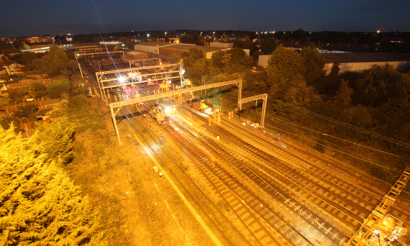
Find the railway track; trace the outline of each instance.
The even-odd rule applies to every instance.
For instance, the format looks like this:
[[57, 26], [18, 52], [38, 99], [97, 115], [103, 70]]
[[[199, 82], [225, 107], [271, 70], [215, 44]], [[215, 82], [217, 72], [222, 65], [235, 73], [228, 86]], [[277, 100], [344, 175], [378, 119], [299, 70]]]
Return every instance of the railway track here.
[[[174, 131], [173, 128], [165, 128], [169, 135], [190, 155], [195, 157], [197, 168], [206, 176], [207, 180], [211, 185], [230, 207], [235, 214], [247, 227], [255, 242], [260, 245], [313, 245], [296, 230], [291, 234], [289, 239], [282, 234], [271, 229], [270, 233], [262, 223], [264, 222], [268, 224], [268, 228], [276, 228], [288, 233], [292, 231], [292, 227], [280, 217], [272, 217], [272, 212], [261, 214], [259, 210], [266, 210], [267, 205], [260, 207], [262, 201], [261, 201], [254, 195], [249, 197], [249, 194], [253, 194], [248, 190], [242, 190], [242, 192], [236, 192], [232, 194], [233, 189], [231, 185], [241, 186], [240, 182], [237, 181], [233, 182], [229, 174], [224, 169], [218, 169], [217, 177], [210, 175], [212, 172], [209, 168], [210, 158], [194, 145], [185, 137], [181, 137], [178, 132]], [[249, 199], [258, 199], [259, 203], [258, 203], [253, 200], [248, 204], [244, 206], [243, 201], [249, 201]], [[223, 187], [216, 183], [220, 182], [223, 180], [224, 184]], [[178, 128], [182, 129], [184, 127], [178, 124]], [[295, 237], [298, 233], [300, 238]], [[226, 190], [232, 191], [229, 194]], [[271, 215], [266, 218], [263, 217], [268, 215]], [[306, 241], [308, 243], [302, 243], [302, 241]], [[275, 237], [270, 234], [274, 233]], [[226, 189], [220, 189], [224, 187]]]
[[[232, 133], [224, 129], [216, 127], [208, 128], [219, 136], [225, 137], [239, 147], [246, 150], [252, 157], [250, 158], [231, 150], [218, 146], [218, 151], [213, 151], [214, 155], [224, 149], [225, 153], [223, 158], [229, 162], [236, 163], [234, 168], [253, 182], [259, 182], [257, 186], [269, 194], [277, 194], [279, 189], [282, 195], [281, 199], [275, 200], [285, 205], [294, 212], [299, 211], [299, 214], [303, 214], [307, 223], [319, 230], [337, 245], [348, 239], [353, 231], [360, 227], [363, 220], [378, 202], [378, 198], [359, 187], [351, 184], [315, 166], [295, 155], [276, 146], [245, 128], [224, 120], [222, 121], [235, 131], [239, 131], [246, 137], [269, 147], [275, 154], [274, 156], [245, 142], [239, 138], [234, 138]], [[295, 229], [284, 220], [279, 228], [273, 225], [278, 223], [275, 219], [280, 219], [279, 213], [274, 216], [274, 210], [270, 211], [271, 217], [267, 218], [263, 217], [250, 207], [249, 212], [260, 218], [268, 229], [274, 229], [275, 233], [270, 238], [269, 243], [283, 243], [288, 245], [301, 245], [301, 241], [311, 245], [310, 241], [301, 234], [295, 233], [288, 238], [288, 233]], [[242, 193], [234, 193], [226, 185], [238, 185], [238, 180], [233, 177], [230, 169], [225, 169], [218, 164], [210, 168], [206, 168], [206, 164], [202, 163], [202, 169], [198, 162], [196, 164], [212, 186], [214, 176], [226, 178], [223, 183], [225, 188], [236, 196], [247, 194], [258, 204], [263, 204], [263, 200], [259, 198], [248, 189], [243, 188]], [[339, 231], [326, 220], [312, 211], [315, 209], [330, 217], [346, 230]], [[410, 217], [406, 213], [394, 208], [393, 215], [399, 214], [401, 219]], [[260, 236], [256, 233], [252, 233], [255, 239], [261, 242], [269, 236]], [[208, 139], [208, 149], [210, 153], [217, 143], [210, 143]], [[174, 133], [170, 133], [182, 148], [183, 142], [175, 137]], [[197, 160], [207, 160], [202, 156], [195, 156]], [[409, 229], [410, 223], [404, 220], [405, 227]], [[224, 190], [219, 190], [214, 187], [217, 192], [224, 195]], [[194, 149], [194, 146], [184, 148], [186, 152], [190, 149]], [[310, 209], [303, 205], [306, 201], [309, 205]], [[266, 160], [275, 160], [274, 165]], [[301, 238], [296, 244], [293, 240]], [[248, 200], [238, 198], [240, 202]], [[196, 116], [206, 123], [202, 117]], [[263, 182], [270, 184], [264, 186]], [[235, 203], [232, 207], [239, 206]], [[246, 218], [242, 223], [247, 223]], [[268, 204], [263, 208], [269, 208]], [[274, 219], [273, 224], [269, 221]], [[185, 146], [190, 146], [184, 142]], [[194, 157], [194, 153], [189, 153]]]
[[[353, 185], [321, 169], [314, 166], [309, 163], [309, 167], [305, 169], [329, 181], [330, 183], [342, 188], [348, 193], [352, 193], [356, 196], [352, 198], [359, 200], [353, 200], [353, 203], [359, 203], [359, 205], [365, 207], [369, 211], [369, 206], [374, 207], [383, 197], [389, 186], [387, 185], [385, 190], [378, 192], [370, 192], [367, 190], [373, 186], [371, 182], [367, 179], [357, 179], [356, 181], [357, 185]], [[390, 214], [403, 221], [403, 227], [410, 231], [410, 208], [410, 203], [406, 201], [400, 201], [400, 198], [390, 210]], [[242, 126], [241, 125], [239, 131], [248, 137], [251, 135], [258, 135]], [[400, 237], [400, 240], [408, 245], [410, 244], [410, 234], [408, 233], [405, 235]], [[354, 176], [354, 173], [339, 167], [333, 163], [334, 167], [336, 171], [344, 172]], [[312, 157], [324, 163], [331, 163], [332, 161], [316, 155]], [[268, 147], [273, 144], [262, 138], [257, 137], [256, 140], [260, 142], [267, 143]], [[301, 149], [297, 150], [307, 155], [311, 154]], [[351, 202], [350, 195], [346, 199]], [[250, 96], [244, 94], [242, 96]], [[236, 101], [232, 104], [236, 105]], [[302, 161], [302, 163], [306, 163], [306, 161]], [[361, 203], [363, 199], [365, 203]], [[227, 101], [231, 104], [233, 102]], [[249, 133], [243, 133], [244, 131]]]
[[[128, 121], [136, 131], [144, 140], [147, 145], [152, 151], [158, 162], [163, 164], [174, 177], [176, 181], [180, 184], [194, 201], [205, 216], [215, 227], [222, 236], [226, 245], [234, 245], [230, 238], [226, 236], [224, 232], [236, 230], [223, 213], [222, 214], [219, 210], [206, 195], [184, 171], [181, 167], [170, 155], [174, 150], [160, 143], [149, 130], [143, 126], [143, 125], [131, 111], [126, 107], [125, 109], [127, 112], [122, 111], [125, 116], [129, 115], [132, 117], [126, 117]], [[243, 245], [252, 245], [244, 236], [242, 239]], [[242, 235], [242, 234], [236, 231], [236, 234]]]
[[[313, 245], [307, 239], [302, 236], [297, 237], [298, 231], [292, 231], [292, 227], [281, 218], [277, 216], [269, 206], [249, 189], [222, 167], [218, 160], [213, 160], [208, 151], [203, 148], [184, 137], [180, 143], [181, 138], [175, 136], [176, 133], [171, 133], [178, 142], [187, 150], [192, 153], [200, 163], [197, 167], [204, 176], [208, 182], [213, 188], [233, 210], [235, 214], [242, 222], [246, 224], [259, 245]], [[291, 233], [288, 237], [282, 233]], [[177, 126], [182, 128], [183, 126], [176, 124]], [[277, 230], [279, 227], [283, 231]], [[271, 224], [275, 221], [275, 225]]]
[[[308, 200], [313, 207], [336, 219], [338, 223], [345, 227], [350, 233], [335, 233], [335, 228], [331, 226], [314, 214], [306, 215], [314, 225], [333, 240], [342, 241], [359, 226], [361, 222], [361, 218], [356, 213], [356, 211], [349, 207], [350, 205], [342, 202], [347, 198], [345, 193], [343, 197], [338, 194], [344, 191], [340, 188], [331, 196], [333, 200], [328, 199], [328, 193], [322, 194], [324, 191], [329, 189], [331, 183], [323, 184], [322, 178], [318, 178], [310, 180], [306, 178], [302, 179], [306, 174], [290, 166], [286, 163], [276, 158], [265, 153], [227, 132], [223, 132], [224, 130], [218, 128], [217, 135], [224, 136], [243, 149], [261, 162], [265, 164], [265, 167], [259, 164], [259, 175], [264, 176], [264, 179], [269, 181], [269, 183], [275, 183], [275, 178], [277, 185], [281, 186], [283, 192], [290, 192], [290, 197], [300, 197], [302, 201]], [[258, 163], [254, 161], [246, 168], [253, 168]], [[296, 205], [289, 205], [294, 209], [299, 207]], [[272, 160], [277, 161], [276, 165], [271, 164]], [[323, 187], [315, 186], [315, 183], [319, 183]], [[362, 212], [366, 212], [365, 208], [360, 207]], [[360, 201], [362, 205], [366, 201]], [[285, 201], [290, 201], [288, 197]], [[251, 173], [246, 176], [251, 176]], [[268, 162], [265, 160], [271, 160]], [[280, 163], [282, 167], [278, 165]], [[338, 187], [333, 185], [333, 187]]]
[[[333, 196], [339, 204], [343, 204], [343, 206], [351, 211], [361, 218], [367, 217], [368, 215], [379, 202], [382, 199], [383, 195], [371, 193], [356, 185], [350, 183], [313, 165], [309, 162], [282, 149], [277, 147], [267, 140], [257, 136], [258, 135], [246, 128], [232, 123], [227, 120], [223, 120], [223, 123], [234, 129], [247, 137], [271, 147], [273, 151], [291, 161], [291, 163], [297, 164], [298, 177], [308, 174], [312, 181], [309, 186], [320, 184], [322, 191], [330, 190], [337, 195], [328, 192], [325, 196]], [[403, 221], [403, 226], [409, 230], [410, 230], [410, 217], [409, 208], [400, 204], [396, 204], [391, 209], [389, 213]], [[406, 243], [410, 243], [410, 235], [401, 236], [401, 240]]]

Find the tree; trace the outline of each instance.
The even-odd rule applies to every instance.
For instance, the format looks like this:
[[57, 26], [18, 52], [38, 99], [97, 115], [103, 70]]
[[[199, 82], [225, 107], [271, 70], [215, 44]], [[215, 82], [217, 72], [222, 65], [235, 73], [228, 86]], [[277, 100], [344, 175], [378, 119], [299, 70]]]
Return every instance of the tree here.
[[48, 92], [50, 98], [61, 98], [62, 94], [67, 93], [69, 93], [71, 89], [71, 83], [69, 79], [66, 77], [60, 76], [50, 82], [47, 88], [47, 92]]
[[276, 41], [275, 39], [271, 37], [267, 37], [264, 41], [261, 47], [262, 51], [267, 52], [272, 52], [276, 49], [277, 43], [276, 45]]
[[192, 48], [188, 50], [190, 51], [185, 51], [181, 53], [181, 58], [183, 58], [183, 63], [185, 68], [189, 68], [194, 65], [194, 64], [198, 59], [203, 58], [204, 58], [204, 55], [202, 51], [196, 48]]
[[195, 61], [201, 58], [204, 58], [204, 52], [203, 54], [202, 50], [196, 48], [193, 48], [189, 49], [190, 56], [195, 60]]
[[224, 55], [227, 53], [224, 51], [217, 51], [212, 53], [212, 58], [213, 65], [214, 67], [218, 67], [222, 71], [224, 68], [226, 64], [224, 62]]
[[125, 43], [126, 46], [130, 49], [134, 49], [135, 42], [130, 39], [131, 38], [124, 37], [120, 37], [119, 40], [120, 41], [124, 43]]
[[85, 111], [90, 108], [90, 104], [87, 98], [83, 95], [80, 95], [75, 97], [70, 100], [70, 104], [71, 108], [75, 111]]
[[49, 65], [48, 55], [46, 55], [41, 58], [34, 59], [32, 63], [34, 70], [35, 73], [40, 74], [50, 74], [51, 72]]
[[36, 145], [40, 149], [42, 154], [47, 156], [45, 161], [49, 163], [55, 162], [54, 163], [59, 166], [64, 166], [72, 160], [73, 156], [73, 146], [74, 134], [75, 130], [73, 124], [69, 122], [67, 118], [62, 118], [52, 122], [50, 126], [45, 128], [39, 128], [39, 130], [30, 140], [31, 144]]
[[50, 46], [50, 51], [40, 59], [40, 58], [33, 60], [33, 65], [37, 73], [48, 74], [51, 76], [57, 76], [63, 74], [69, 76], [72, 71], [76, 69], [76, 63], [74, 60], [70, 60], [67, 56], [63, 49], [59, 48], [55, 43]]
[[302, 29], [300, 27], [300, 29], [293, 31], [292, 36], [291, 34], [292, 38], [299, 39], [304, 39], [306, 36], [306, 32]]
[[36, 53], [30, 52], [24, 52], [21, 56], [21, 60], [20, 58], [17, 62], [22, 64], [26, 66], [31, 66], [33, 61], [34, 60], [38, 58], [38, 55]]
[[367, 106], [374, 107], [380, 106], [389, 101], [389, 99], [408, 99], [410, 94], [410, 76], [406, 74], [402, 74], [396, 71], [392, 65], [387, 64], [383, 66], [374, 65], [371, 69], [365, 70], [360, 78], [356, 82], [356, 89], [355, 93], [357, 98], [359, 102]]
[[253, 56], [256, 60], [259, 56], [259, 55], [263, 54], [257, 50], [256, 50], [252, 53], [252, 58]]
[[63, 49], [59, 48], [56, 44], [52, 44], [50, 47], [50, 51], [49, 51], [47, 59], [48, 59], [50, 70], [50, 74], [51, 76], [55, 76], [60, 75], [63, 70], [66, 69], [70, 69], [70, 60], [68, 59], [66, 54]]
[[349, 88], [348, 85], [348, 81], [346, 81], [342, 79], [341, 82], [341, 84], [338, 91], [337, 90], [337, 94], [334, 98], [335, 103], [340, 106], [344, 109], [348, 108], [350, 106], [352, 99], [351, 101], [351, 96], [353, 93], [353, 89]]
[[336, 59], [333, 64], [331, 70], [331, 71], [328, 76], [328, 77], [333, 78], [337, 78], [339, 76], [340, 68], [340, 62]]
[[12, 43], [14, 49], [19, 49], [20, 45], [20, 43], [16, 41], [13, 41], [13, 45]]
[[292, 50], [279, 46], [273, 53], [270, 57], [268, 61], [268, 65], [265, 70], [267, 74], [267, 82], [270, 87], [270, 92], [274, 95], [278, 95], [279, 98], [283, 98], [288, 89], [291, 84], [297, 83], [304, 80], [303, 76], [305, 72], [304, 70], [303, 59], [301, 55], [297, 53]]
[[173, 53], [171, 59], [170, 57], [170, 62], [171, 64], [180, 62], [180, 58], [174, 54]]
[[325, 58], [314, 48], [308, 47], [302, 48], [301, 54], [305, 68], [304, 78], [305, 78], [307, 84], [315, 87], [318, 92], [324, 93], [326, 88], [326, 82], [324, 78], [325, 76], [325, 72], [323, 69], [325, 65]]
[[225, 53], [230, 55], [229, 59], [230, 60], [226, 62], [225, 68], [226, 67], [229, 73], [237, 73], [246, 71], [248, 69], [252, 69], [253, 63], [253, 58], [247, 55], [246, 54], [242, 48], [234, 48], [228, 51]]
[[233, 46], [234, 48], [238, 47], [239, 48], [243, 48], [243, 42], [241, 40], [237, 39], [236, 41], [235, 39]]
[[28, 104], [26, 105], [17, 107], [18, 110], [14, 113], [15, 116], [23, 120], [24, 123], [30, 122], [34, 122], [37, 120], [36, 113], [38, 111], [38, 107], [34, 104]]
[[319, 99], [315, 90], [312, 86], [307, 86], [304, 76], [305, 72], [305, 68], [301, 54], [285, 48], [280, 45], [273, 53], [269, 59], [268, 64], [265, 70], [266, 72], [267, 83], [270, 88], [269, 93], [277, 98], [277, 99], [286, 101], [299, 106], [308, 106]]
[[201, 46], [205, 46], [205, 43], [203, 37], [202, 39], [198, 39], [193, 43], [196, 45]]
[[326, 90], [328, 94], [333, 95], [334, 95], [335, 91], [339, 88], [340, 84], [340, 80], [339, 75], [340, 68], [339, 66], [340, 64], [338, 60], [336, 58], [335, 62], [334, 62], [330, 72], [326, 78]]
[[108, 245], [100, 228], [98, 213], [92, 211], [87, 196], [82, 196], [80, 187], [74, 185], [67, 174], [52, 161], [48, 160], [47, 148], [54, 148], [54, 146], [46, 146], [41, 143], [24, 142], [19, 135], [15, 136], [13, 127], [6, 131], [0, 130], [0, 154], [0, 181], [3, 191], [0, 195], [1, 218], [0, 231], [2, 245], [28, 245], [32, 244], [49, 245]]
[[41, 91], [45, 91], [47, 90], [46, 85], [45, 87], [42, 83], [34, 82], [36, 83], [32, 83], [31, 86], [34, 90], [36, 92]]
[[20, 131], [18, 127], [20, 124], [20, 119], [14, 116], [5, 116], [3, 117], [2, 118], [0, 122], [2, 127], [2, 128], [6, 129], [10, 129], [12, 124], [15, 126], [13, 128], [16, 133]]
[[27, 91], [21, 89], [19, 90], [10, 90], [9, 93], [9, 98], [12, 99], [17, 102], [22, 102], [22, 97], [26, 95], [27, 93]]

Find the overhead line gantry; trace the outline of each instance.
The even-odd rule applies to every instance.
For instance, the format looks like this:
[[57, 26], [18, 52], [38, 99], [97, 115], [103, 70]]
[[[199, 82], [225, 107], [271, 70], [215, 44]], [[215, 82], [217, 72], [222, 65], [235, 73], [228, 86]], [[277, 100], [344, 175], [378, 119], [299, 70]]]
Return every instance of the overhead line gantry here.
[[238, 95], [238, 105], [241, 100], [242, 92], [242, 80], [231, 80], [233, 81], [228, 81], [199, 86], [188, 88], [173, 90], [169, 92], [166, 92], [153, 95], [146, 96], [138, 98], [121, 101], [110, 103], [109, 104], [111, 114], [114, 126], [119, 143], [121, 145], [121, 141], [117, 126], [116, 119], [116, 115], [120, 110], [124, 106], [131, 105], [143, 102], [154, 100], [161, 98], [171, 97], [176, 96], [181, 96], [185, 93], [190, 93], [196, 91], [201, 91], [201, 90], [214, 88], [231, 85], [235, 85], [239, 88]]

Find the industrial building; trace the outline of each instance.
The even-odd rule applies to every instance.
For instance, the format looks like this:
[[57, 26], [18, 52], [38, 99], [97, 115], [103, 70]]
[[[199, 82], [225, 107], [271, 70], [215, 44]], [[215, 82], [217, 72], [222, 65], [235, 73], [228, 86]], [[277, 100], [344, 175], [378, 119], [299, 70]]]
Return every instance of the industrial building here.
[[373, 52], [369, 53], [329, 53], [323, 54], [326, 60], [324, 69], [327, 70], [327, 74], [329, 73], [335, 61], [338, 60], [340, 64], [340, 73], [348, 71], [362, 71], [370, 68], [374, 65], [378, 65], [381, 66], [387, 63], [391, 65], [398, 71], [404, 71], [410, 68], [410, 56], [405, 54], [390, 52]]
[[181, 53], [185, 51], [189, 51], [189, 49], [194, 48], [201, 50], [206, 58], [211, 58], [213, 53], [217, 51], [223, 50], [224, 51], [232, 49], [228, 47], [221, 47], [203, 46], [199, 46], [192, 44], [173, 44], [162, 42], [144, 42], [146, 43], [137, 44], [133, 47], [136, 51], [140, 51], [170, 57], [174, 54], [180, 57]]
[[[347, 71], [362, 71], [370, 68], [374, 65], [379, 65], [381, 66], [387, 63], [391, 65], [399, 71], [403, 71], [410, 68], [410, 56], [405, 54], [390, 52], [371, 52], [367, 53], [326, 53], [322, 54], [326, 61], [324, 69], [327, 70], [327, 74], [329, 73], [335, 61], [338, 60], [340, 64], [340, 73]], [[258, 65], [263, 67], [267, 66], [270, 55], [259, 55]]]

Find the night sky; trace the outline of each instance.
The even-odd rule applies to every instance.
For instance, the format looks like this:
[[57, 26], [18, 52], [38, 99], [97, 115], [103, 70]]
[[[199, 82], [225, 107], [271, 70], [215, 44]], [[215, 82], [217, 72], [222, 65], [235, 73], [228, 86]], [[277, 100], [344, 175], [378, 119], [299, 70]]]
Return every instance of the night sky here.
[[206, 1], [190, 0], [100, 0], [24, 0], [22, 1], [2, 1], [0, 13], [0, 37], [31, 36], [63, 34], [83, 34], [124, 31], [166, 30], [181, 29], [208, 30], [237, 30], [262, 31], [295, 30], [299, 28], [309, 31], [375, 31], [379, 29], [383, 31], [410, 31], [410, 0], [327, 0], [287, 0], [277, 1], [267, 0], [263, 1], [257, 0], [252, 1], [238, 0], [210, 0]]

